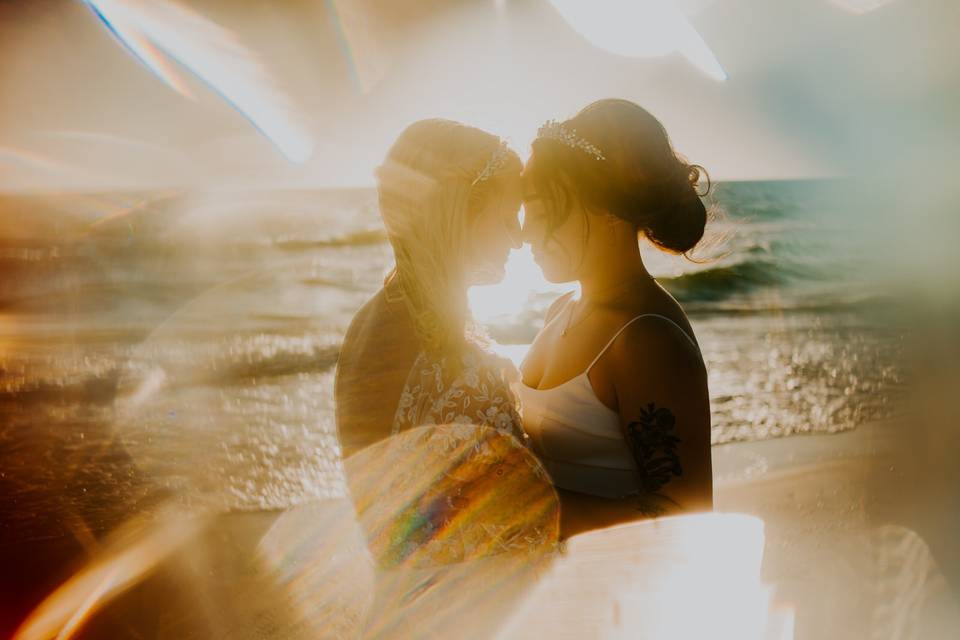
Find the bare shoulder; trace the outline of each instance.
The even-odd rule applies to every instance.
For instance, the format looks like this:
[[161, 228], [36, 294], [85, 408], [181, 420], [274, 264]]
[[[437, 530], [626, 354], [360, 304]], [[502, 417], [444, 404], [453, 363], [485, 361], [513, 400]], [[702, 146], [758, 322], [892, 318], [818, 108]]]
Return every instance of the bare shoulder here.
[[690, 327], [683, 317], [672, 318], [664, 314], [649, 313], [635, 316], [610, 347], [611, 364], [618, 370], [633, 377], [640, 374], [657, 372], [661, 375], [673, 372], [679, 374], [690, 374], [703, 372], [704, 368], [698, 345]]

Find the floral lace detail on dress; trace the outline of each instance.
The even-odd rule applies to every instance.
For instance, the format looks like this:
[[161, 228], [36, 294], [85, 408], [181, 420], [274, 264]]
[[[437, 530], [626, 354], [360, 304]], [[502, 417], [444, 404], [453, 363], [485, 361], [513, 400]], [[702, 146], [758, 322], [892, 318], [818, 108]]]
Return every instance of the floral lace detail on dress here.
[[513, 364], [484, 350], [480, 346], [471, 344], [461, 358], [462, 367], [456, 375], [451, 374], [445, 358], [430, 357], [422, 350], [415, 361], [402, 392], [392, 427], [392, 435], [414, 427], [441, 424], [466, 424], [488, 426], [511, 435], [521, 442], [526, 442], [516, 398], [510, 388], [505, 374]]
[[344, 461], [357, 516], [367, 535], [370, 552], [381, 569], [439, 567], [502, 554], [514, 554], [517, 566], [532, 566], [549, 558], [556, 550], [559, 527], [559, 501], [544, 467], [526, 445], [515, 396], [509, 386], [511, 363], [485, 350], [481, 344], [470, 342], [457, 368], [422, 351], [415, 360], [398, 404], [391, 437], [366, 448]]

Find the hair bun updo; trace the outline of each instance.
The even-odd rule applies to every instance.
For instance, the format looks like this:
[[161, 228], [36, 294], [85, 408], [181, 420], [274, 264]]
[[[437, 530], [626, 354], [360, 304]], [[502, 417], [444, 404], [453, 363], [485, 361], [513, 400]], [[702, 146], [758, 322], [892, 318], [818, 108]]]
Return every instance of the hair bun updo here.
[[697, 190], [698, 183], [702, 168], [696, 165], [689, 165], [677, 159], [677, 167], [665, 179], [635, 183], [626, 195], [626, 206], [613, 207], [612, 214], [636, 224], [649, 240], [658, 247], [669, 252], [681, 254], [693, 250], [703, 237], [707, 220], [707, 210]]
[[[599, 148], [603, 154], [603, 160], [549, 140], [534, 141], [534, 169], [528, 172], [534, 181], [546, 187], [565, 189], [567, 184], [587, 208], [603, 210], [636, 226], [654, 245], [668, 252], [684, 254], [695, 248], [704, 235], [708, 214], [697, 188], [701, 177], [705, 178], [709, 189], [709, 179], [703, 167], [688, 163], [674, 151], [664, 127], [652, 114], [633, 102], [619, 99], [603, 99], [589, 105], [561, 125]], [[537, 193], [551, 192], [549, 188], [537, 187]]]

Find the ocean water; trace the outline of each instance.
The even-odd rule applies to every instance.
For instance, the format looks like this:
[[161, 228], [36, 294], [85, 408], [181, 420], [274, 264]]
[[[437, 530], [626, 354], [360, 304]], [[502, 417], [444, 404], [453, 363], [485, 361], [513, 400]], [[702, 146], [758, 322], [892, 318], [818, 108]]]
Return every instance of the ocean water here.
[[[178, 192], [7, 195], [0, 198], [0, 495], [0, 521], [9, 534], [49, 537], [70, 532], [65, 512], [108, 528], [114, 517], [163, 492], [189, 500], [214, 499], [234, 508], [273, 508], [343, 492], [333, 420], [332, 382], [340, 341], [354, 311], [379, 287], [392, 259], [370, 189], [318, 191]], [[704, 262], [669, 257], [644, 249], [651, 269], [687, 309], [708, 364], [715, 443], [846, 430], [897, 413], [903, 378], [900, 349], [903, 339], [894, 308], [871, 276], [871, 258], [876, 252], [856, 213], [843, 205], [846, 184], [834, 181], [720, 183], [710, 197], [724, 217], [712, 227], [720, 239]], [[566, 287], [545, 284], [525, 251], [513, 254], [504, 283], [471, 291], [475, 314], [496, 340], [516, 349], [533, 339], [548, 304]]]

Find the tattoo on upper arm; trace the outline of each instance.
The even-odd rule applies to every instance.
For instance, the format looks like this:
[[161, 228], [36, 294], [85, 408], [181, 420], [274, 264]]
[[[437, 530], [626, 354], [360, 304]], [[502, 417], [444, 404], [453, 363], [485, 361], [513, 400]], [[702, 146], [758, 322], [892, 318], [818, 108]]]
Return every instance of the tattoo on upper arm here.
[[669, 409], [656, 407], [653, 402], [641, 409], [639, 419], [627, 425], [627, 435], [632, 454], [637, 464], [642, 495], [646, 497], [665, 497], [658, 493], [673, 477], [682, 475], [682, 470], [676, 448], [680, 441], [675, 432], [675, 417]]

